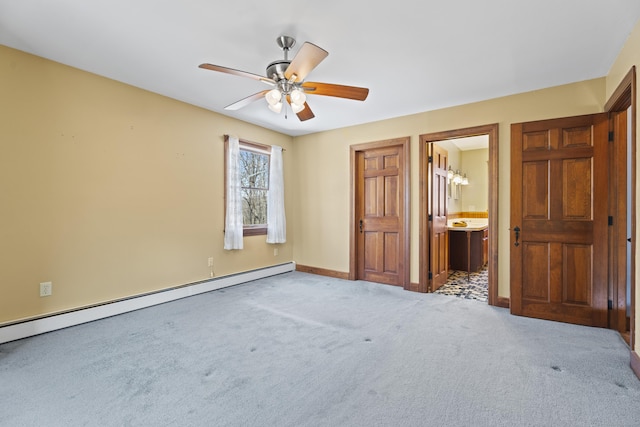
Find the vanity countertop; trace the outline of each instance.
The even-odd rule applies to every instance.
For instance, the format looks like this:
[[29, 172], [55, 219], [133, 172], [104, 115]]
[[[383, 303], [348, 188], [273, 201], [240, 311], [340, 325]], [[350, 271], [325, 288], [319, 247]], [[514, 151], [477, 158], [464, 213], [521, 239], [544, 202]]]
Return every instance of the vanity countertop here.
[[[480, 231], [484, 230], [488, 228], [488, 219], [484, 218], [475, 218], [471, 219], [463, 218], [459, 218], [457, 219], [452, 219], [447, 221], [448, 230], [455, 231]], [[467, 223], [467, 227], [453, 226], [453, 222], [463, 221]]]

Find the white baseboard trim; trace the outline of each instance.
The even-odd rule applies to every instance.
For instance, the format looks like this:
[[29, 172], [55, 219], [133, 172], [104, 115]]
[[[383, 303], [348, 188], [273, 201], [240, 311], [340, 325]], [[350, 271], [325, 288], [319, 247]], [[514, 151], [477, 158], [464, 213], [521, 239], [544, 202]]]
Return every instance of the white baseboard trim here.
[[113, 302], [40, 318], [0, 327], [0, 344], [96, 320], [164, 303], [207, 292], [295, 270], [295, 262], [283, 264], [217, 278], [190, 285], [182, 286]]

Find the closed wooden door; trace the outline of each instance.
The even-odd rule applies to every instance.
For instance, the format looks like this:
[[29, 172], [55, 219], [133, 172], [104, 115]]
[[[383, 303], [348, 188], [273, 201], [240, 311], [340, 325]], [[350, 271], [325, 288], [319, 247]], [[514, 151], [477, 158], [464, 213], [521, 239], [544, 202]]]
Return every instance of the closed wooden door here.
[[357, 241], [358, 279], [400, 286], [408, 286], [405, 282], [407, 264], [405, 260], [407, 255], [405, 248], [406, 237], [404, 224], [405, 212], [405, 179], [404, 166], [405, 162], [403, 147], [397, 145], [360, 151], [356, 152], [356, 218], [358, 222]]
[[448, 255], [447, 200], [447, 182], [448, 154], [446, 150], [433, 143], [430, 144], [429, 163], [429, 235], [430, 242], [429, 249], [429, 269], [430, 287], [429, 291], [435, 291], [446, 283], [448, 275], [448, 266], [449, 262]]
[[585, 325], [607, 327], [607, 150], [608, 124], [607, 114], [592, 115], [533, 122], [513, 124], [511, 128], [511, 222], [510, 230], [511, 288], [511, 310], [513, 314]]

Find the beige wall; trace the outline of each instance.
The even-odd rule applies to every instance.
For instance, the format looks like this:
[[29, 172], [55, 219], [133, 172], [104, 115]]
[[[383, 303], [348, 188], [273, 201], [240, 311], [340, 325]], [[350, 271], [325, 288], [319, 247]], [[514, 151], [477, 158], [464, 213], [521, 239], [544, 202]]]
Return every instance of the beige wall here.
[[[245, 238], [245, 251], [223, 251], [223, 133], [235, 134], [246, 139], [285, 147], [285, 199], [289, 213], [293, 211], [292, 138], [40, 58], [0, 46], [0, 304], [0, 323], [66, 310], [202, 280], [209, 278], [208, 257], [213, 256], [216, 276], [292, 261], [293, 215], [288, 226], [289, 242], [279, 246], [279, 256], [274, 256], [273, 246], [265, 243], [265, 236]], [[53, 281], [53, 296], [39, 298], [39, 282]]]
[[461, 151], [461, 172], [467, 173], [469, 185], [461, 187], [462, 206], [462, 210], [466, 212], [470, 211], [477, 212], [488, 212], [489, 174], [488, 164], [489, 154], [489, 149], [478, 149], [474, 150]]
[[[640, 20], [636, 25], [606, 78], [606, 98], [608, 99], [614, 92], [630, 69], [635, 66], [637, 75], [640, 64]], [[638, 286], [640, 286], [640, 268], [638, 268], [638, 263], [640, 259], [640, 248], [636, 247], [635, 274], [636, 291], [635, 296], [636, 297], [635, 306], [637, 311], [640, 307], [640, 292], [638, 292]], [[640, 149], [637, 148], [640, 138], [640, 114], [636, 112], [636, 139], [635, 143], [636, 149], [636, 167], [640, 166]], [[640, 317], [636, 310], [635, 323], [635, 343], [639, 342], [640, 338]], [[640, 174], [636, 173], [636, 201], [640, 201]], [[636, 235], [633, 241], [638, 242], [639, 227], [636, 227]], [[636, 346], [636, 352], [638, 347]]]
[[419, 152], [418, 141], [421, 134], [495, 123], [499, 123], [499, 275], [499, 296], [509, 297], [509, 254], [508, 239], [510, 188], [509, 184], [510, 168], [510, 123], [601, 112], [605, 101], [605, 80], [602, 78], [460, 106], [299, 137], [295, 139], [296, 178], [295, 200], [293, 214], [297, 220], [293, 230], [296, 240], [294, 259], [301, 264], [347, 272], [349, 268], [349, 186], [344, 184], [349, 182], [349, 145], [388, 139], [410, 135], [411, 139], [411, 233], [410, 277], [414, 283], [419, 281], [418, 237], [419, 199]]
[[469, 186], [458, 186], [457, 197], [455, 197], [456, 191], [452, 184], [449, 184], [452, 197], [447, 198], [448, 205], [447, 206], [449, 214], [454, 214], [471, 211], [480, 212], [488, 211], [488, 162], [489, 153], [488, 149], [479, 149], [462, 151], [454, 144], [454, 140], [437, 141], [435, 144], [447, 151], [448, 164], [454, 171], [458, 171], [462, 174], [467, 174], [469, 181]]

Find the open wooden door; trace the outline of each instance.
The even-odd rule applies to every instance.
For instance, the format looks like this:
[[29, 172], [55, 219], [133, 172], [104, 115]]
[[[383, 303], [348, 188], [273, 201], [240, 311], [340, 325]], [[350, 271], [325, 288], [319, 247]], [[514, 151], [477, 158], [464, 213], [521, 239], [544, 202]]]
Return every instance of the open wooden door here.
[[447, 184], [448, 152], [434, 143], [430, 143], [429, 154], [429, 225], [428, 229], [429, 233], [429, 292], [435, 291], [446, 283], [448, 275], [448, 266], [449, 262], [448, 255], [447, 200]]
[[610, 154], [609, 173], [609, 213], [611, 220], [608, 244], [609, 250], [609, 284], [608, 293], [611, 304], [609, 312], [609, 327], [618, 331], [629, 343], [629, 328], [627, 312], [627, 286], [628, 282], [627, 261], [628, 251], [630, 259], [630, 242], [631, 234], [628, 226], [628, 214], [627, 210], [631, 205], [628, 184], [628, 143], [628, 112], [624, 110], [610, 113], [612, 136], [609, 146]]
[[607, 250], [608, 114], [591, 115], [515, 124], [511, 128], [511, 250], [511, 314], [585, 325], [607, 327]]

